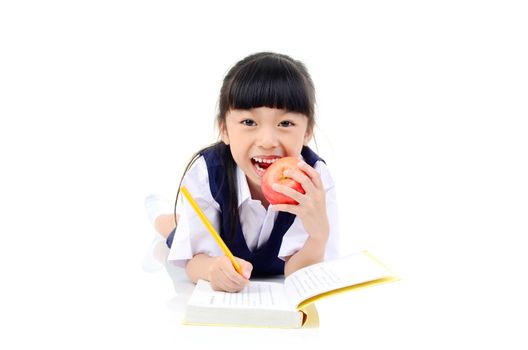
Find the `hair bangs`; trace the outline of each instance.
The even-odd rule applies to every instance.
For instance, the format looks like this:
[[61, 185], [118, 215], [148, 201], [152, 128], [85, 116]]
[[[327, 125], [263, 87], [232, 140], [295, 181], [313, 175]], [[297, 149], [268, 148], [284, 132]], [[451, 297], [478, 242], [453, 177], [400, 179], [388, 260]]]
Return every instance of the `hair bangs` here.
[[234, 78], [228, 92], [228, 104], [230, 109], [248, 109], [262, 107], [276, 108], [303, 114], [307, 116], [313, 115], [313, 96], [310, 96], [310, 91], [307, 87], [307, 81], [301, 74], [279, 60], [271, 59], [255, 62], [250, 62], [243, 67]]

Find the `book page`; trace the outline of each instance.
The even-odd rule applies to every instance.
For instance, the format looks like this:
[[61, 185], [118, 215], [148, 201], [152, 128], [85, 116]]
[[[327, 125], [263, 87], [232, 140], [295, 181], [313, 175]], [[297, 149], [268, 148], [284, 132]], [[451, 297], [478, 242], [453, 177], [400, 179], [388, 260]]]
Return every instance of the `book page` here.
[[288, 297], [294, 305], [294, 307], [300, 304], [304, 300], [322, 293], [345, 287], [379, 279], [384, 277], [391, 276], [391, 272], [378, 262], [369, 256], [368, 253], [361, 252], [346, 257], [331, 261], [324, 262], [312, 265], [299, 270], [289, 276], [285, 280], [285, 287]]
[[235, 293], [216, 291], [212, 289], [209, 282], [199, 280], [188, 304], [200, 306], [220, 307], [231, 308], [244, 308], [253, 309], [257, 308], [264, 309], [282, 309], [293, 310], [289, 303], [288, 303], [283, 283], [267, 282], [257, 282], [251, 281], [242, 291]]

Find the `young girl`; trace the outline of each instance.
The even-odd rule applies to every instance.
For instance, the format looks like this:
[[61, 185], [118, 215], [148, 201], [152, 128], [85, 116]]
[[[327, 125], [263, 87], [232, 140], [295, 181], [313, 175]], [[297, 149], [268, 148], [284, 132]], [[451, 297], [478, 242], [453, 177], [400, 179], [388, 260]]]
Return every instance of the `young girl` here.
[[[184, 267], [189, 278], [194, 282], [200, 279], [208, 280], [214, 289], [232, 292], [240, 291], [248, 282], [250, 276], [287, 275], [303, 267], [337, 256], [337, 211], [334, 185], [324, 161], [307, 146], [313, 136], [315, 93], [311, 77], [302, 63], [282, 54], [263, 52], [248, 56], [232, 67], [225, 77], [220, 93], [217, 120], [221, 141], [198, 151], [188, 165], [181, 182], [188, 189], [241, 265], [243, 274], [237, 273], [230, 261], [223, 253], [187, 201], [176, 203], [177, 225], [174, 214], [158, 216], [154, 221], [157, 231], [166, 237], [169, 250], [168, 262]], [[282, 185], [275, 185], [273, 189], [294, 199], [299, 205], [270, 205], [263, 195], [260, 185], [264, 170], [277, 159], [286, 156], [299, 157], [299, 168], [303, 171], [292, 170], [285, 174], [300, 183], [305, 191], [305, 195]]]

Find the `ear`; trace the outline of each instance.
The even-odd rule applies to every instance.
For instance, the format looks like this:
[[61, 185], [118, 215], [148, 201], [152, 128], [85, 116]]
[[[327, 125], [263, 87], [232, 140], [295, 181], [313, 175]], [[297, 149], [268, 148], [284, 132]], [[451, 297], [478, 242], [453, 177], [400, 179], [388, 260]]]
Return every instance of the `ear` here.
[[224, 144], [229, 145], [229, 138], [226, 127], [225, 122], [220, 122], [219, 126], [220, 136], [221, 139]]
[[312, 140], [313, 136], [313, 128], [308, 128], [305, 134], [304, 139], [304, 144], [306, 147], [311, 140]]

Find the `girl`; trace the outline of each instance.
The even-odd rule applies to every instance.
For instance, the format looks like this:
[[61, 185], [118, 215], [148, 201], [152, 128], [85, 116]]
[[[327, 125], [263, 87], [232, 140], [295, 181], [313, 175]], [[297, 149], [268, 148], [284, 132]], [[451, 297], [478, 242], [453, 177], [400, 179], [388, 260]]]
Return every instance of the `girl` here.
[[[237, 273], [228, 258], [224, 255], [186, 200], [176, 206], [177, 215], [160, 215], [154, 221], [157, 231], [166, 237], [170, 251], [168, 257], [170, 263], [184, 267], [189, 278], [194, 282], [200, 279], [209, 280], [213, 289], [232, 292], [240, 291], [248, 282], [250, 276], [287, 275], [303, 267], [337, 256], [337, 212], [334, 185], [324, 161], [307, 146], [313, 136], [315, 93], [311, 77], [302, 63], [282, 54], [263, 52], [248, 56], [231, 68], [224, 79], [220, 93], [217, 120], [221, 141], [197, 152], [186, 169], [181, 182], [186, 186], [241, 265], [243, 274]], [[285, 174], [300, 183], [306, 191], [304, 195], [282, 185], [275, 185], [273, 189], [294, 199], [299, 205], [270, 205], [263, 195], [260, 185], [264, 170], [277, 159], [286, 156], [298, 157], [301, 171], [293, 170]]]

